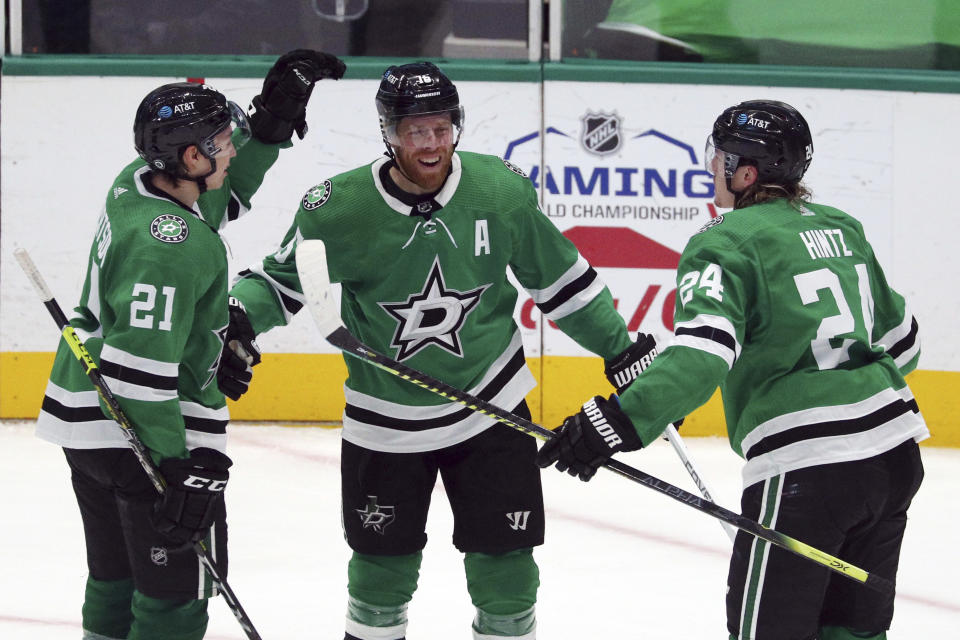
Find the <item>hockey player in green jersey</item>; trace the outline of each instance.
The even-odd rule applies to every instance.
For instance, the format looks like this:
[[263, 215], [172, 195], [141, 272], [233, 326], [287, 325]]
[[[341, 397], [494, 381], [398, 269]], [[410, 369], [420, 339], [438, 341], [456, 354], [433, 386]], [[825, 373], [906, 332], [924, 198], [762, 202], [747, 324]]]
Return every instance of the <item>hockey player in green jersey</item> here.
[[207, 599], [216, 593], [190, 545], [203, 538], [224, 577], [227, 569], [226, 514], [222, 497], [232, 463], [225, 453], [228, 414], [223, 390], [238, 396], [250, 378], [249, 365], [224, 346], [235, 339], [255, 353], [251, 334], [245, 335], [228, 307], [228, 270], [226, 250], [218, 231], [248, 210], [250, 200], [294, 130], [305, 131], [304, 111], [316, 79], [342, 77], [344, 66], [335, 56], [299, 49], [279, 58], [266, 77], [261, 94], [254, 98], [249, 123], [240, 107], [209, 86], [192, 83], [165, 84], [149, 93], [140, 104], [134, 122], [134, 146], [141, 157], [124, 168], [109, 189], [88, 257], [86, 279], [71, 321], [168, 484], [161, 500], [120, 430], [99, 403], [98, 395], [64, 341], [60, 343], [38, 421], [37, 436], [64, 447], [84, 527], [89, 572], [82, 614], [84, 639], [200, 640], [207, 627]]
[[[715, 176], [715, 204], [735, 209], [711, 221], [689, 240], [679, 262], [673, 343], [616, 398], [595, 397], [558, 429], [559, 437], [542, 446], [537, 461], [588, 480], [615, 451], [636, 449], [655, 440], [672, 418], [696, 410], [720, 385], [730, 444], [744, 458], [742, 514], [889, 580], [895, 580], [907, 509], [924, 476], [917, 442], [930, 435], [903, 375], [915, 369], [919, 355], [917, 324], [902, 298], [890, 287], [859, 222], [836, 208], [810, 203], [801, 179], [814, 154], [810, 130], [800, 113], [785, 103], [764, 100], [745, 102], [725, 110], [716, 121], [707, 148], [707, 167]], [[893, 615], [893, 595], [883, 595], [739, 531], [730, 564], [727, 598], [727, 621], [730, 638], [765, 640], [846, 640], [884, 637]]]
[[[644, 336], [632, 345], [609, 292], [577, 250], [540, 211], [534, 186], [518, 168], [497, 157], [455, 150], [465, 120], [455, 85], [432, 63], [413, 63], [387, 68], [375, 98], [387, 154], [376, 162], [325, 180], [307, 192], [279, 251], [243, 274], [231, 293], [243, 302], [256, 333], [287, 323], [304, 303], [295, 263], [298, 241], [320, 238], [326, 243], [330, 279], [342, 285], [341, 316], [346, 327], [363, 342], [441, 380], [529, 417], [524, 397], [536, 385], [525, 363], [520, 333], [513, 316], [518, 291], [506, 278], [509, 269], [547, 316], [582, 345], [621, 370], [646, 354]], [[476, 609], [474, 638], [535, 638], [535, 604], [540, 575], [531, 550], [544, 540], [543, 506], [535, 440], [359, 361], [347, 358], [341, 461], [343, 526], [353, 554], [348, 566], [347, 640], [394, 640], [405, 636], [407, 605], [416, 589], [431, 492], [440, 473], [454, 516], [453, 544], [463, 553], [468, 590]]]

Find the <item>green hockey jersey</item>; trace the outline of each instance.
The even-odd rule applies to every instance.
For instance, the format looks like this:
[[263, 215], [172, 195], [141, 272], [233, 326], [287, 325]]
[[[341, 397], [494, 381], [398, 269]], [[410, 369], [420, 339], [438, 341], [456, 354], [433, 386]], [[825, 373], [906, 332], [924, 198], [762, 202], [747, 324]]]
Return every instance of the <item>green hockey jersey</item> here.
[[920, 351], [916, 324], [902, 297], [890, 287], [859, 222], [837, 209], [811, 203], [797, 209], [782, 199], [737, 210], [714, 219], [689, 241], [678, 265], [674, 341], [621, 397], [621, 405], [637, 427], [644, 442], [652, 441], [670, 420], [686, 415], [707, 401], [719, 383], [732, 448], [747, 460], [743, 471], [745, 486], [788, 471], [814, 465], [867, 458], [883, 452], [908, 439], [920, 440], [930, 435], [903, 376], [916, 367]]
[[[345, 326], [362, 342], [438, 379], [509, 410], [518, 405], [536, 384], [525, 363], [520, 333], [513, 316], [518, 293], [506, 276], [509, 269], [545, 314], [586, 349], [610, 359], [631, 344], [623, 320], [614, 309], [611, 294], [579, 252], [540, 211], [532, 183], [512, 164], [493, 156], [458, 151], [453, 157], [451, 173], [439, 193], [413, 207], [390, 194], [381, 173], [388, 171], [387, 158], [329, 179], [307, 192], [279, 251], [244, 273], [231, 292], [243, 301], [257, 333], [288, 322], [304, 303], [294, 261], [298, 240], [320, 238], [326, 243], [330, 279], [341, 284], [341, 317]], [[346, 405], [343, 417], [343, 439], [379, 451], [406, 452], [433, 450], [461, 442], [494, 424], [492, 420], [355, 359], [347, 358]]]
[[[218, 231], [248, 210], [251, 197], [278, 156], [279, 146], [250, 141], [237, 152], [222, 188], [204, 193], [190, 210], [144, 180], [149, 171], [143, 160], [135, 160], [120, 173], [109, 190], [90, 250], [83, 290], [71, 321], [146, 447], [158, 459], [185, 456], [188, 449], [203, 446], [225, 451], [228, 410], [215, 378], [228, 320], [228, 268], [225, 247]], [[109, 418], [87, 376], [64, 341], [60, 342], [38, 420], [37, 436], [70, 449], [129, 447], [119, 427]]]

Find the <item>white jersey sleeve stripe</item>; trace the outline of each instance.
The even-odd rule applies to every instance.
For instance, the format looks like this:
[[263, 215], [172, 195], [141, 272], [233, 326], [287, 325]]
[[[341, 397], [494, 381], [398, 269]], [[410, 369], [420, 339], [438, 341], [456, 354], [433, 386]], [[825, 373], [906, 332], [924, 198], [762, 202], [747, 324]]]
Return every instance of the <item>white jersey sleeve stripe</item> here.
[[585, 307], [597, 297], [604, 289], [605, 285], [599, 278], [595, 278], [589, 286], [571, 297], [561, 304], [546, 313], [547, 317], [554, 321], [561, 319]]
[[553, 283], [546, 287], [541, 289], [527, 289], [533, 300], [538, 305], [548, 301], [558, 294], [562, 289], [582, 276], [590, 269], [590, 265], [583, 256], [578, 256], [577, 261]]
[[111, 362], [121, 367], [134, 369], [149, 374], [165, 377], [178, 377], [179, 362], [167, 362], [138, 356], [117, 348], [109, 344], [104, 344], [101, 353], [101, 359]]
[[676, 335], [673, 342], [666, 348], [685, 347], [696, 349], [711, 354], [720, 358], [726, 363], [728, 370], [731, 369], [734, 363], [734, 351], [710, 339], [689, 335]]

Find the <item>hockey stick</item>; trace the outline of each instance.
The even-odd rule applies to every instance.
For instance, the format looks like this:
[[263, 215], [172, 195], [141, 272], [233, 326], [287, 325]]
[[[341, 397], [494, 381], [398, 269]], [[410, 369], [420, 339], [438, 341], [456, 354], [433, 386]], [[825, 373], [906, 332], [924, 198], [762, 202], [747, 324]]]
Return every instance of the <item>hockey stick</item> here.
[[[669, 441], [693, 481], [696, 485], [701, 495], [707, 500], [711, 502], [715, 502], [707, 485], [702, 475], [695, 467], [690, 457], [687, 449], [675, 426], [671, 424], [664, 430], [664, 438]], [[722, 520], [720, 524], [732, 542], [735, 541], [736, 533], [736, 529]]]
[[[166, 482], [150, 456], [148, 451], [136, 433], [133, 426], [100, 373], [97, 365], [58, 304], [26, 250], [19, 248], [14, 251], [15, 257], [53, 318], [74, 355], [84, 367], [91, 382], [108, 409], [156, 490], [161, 496], [166, 490]], [[193, 548], [211, 579], [223, 594], [226, 602], [250, 640], [262, 640], [234, 593], [220, 572], [203, 540], [194, 543]]]
[[[510, 427], [543, 440], [558, 437], [552, 431], [420, 372], [373, 350], [355, 338], [342, 324], [331, 292], [327, 267], [325, 246], [319, 239], [300, 242], [296, 250], [297, 269], [308, 308], [317, 327], [328, 342], [345, 353], [443, 397], [463, 405], [474, 411], [490, 417]], [[767, 527], [611, 458], [603, 465], [611, 471], [670, 497], [684, 504], [734, 526], [748, 533], [823, 566], [884, 594], [892, 595], [895, 587], [890, 580], [863, 570], [791, 537]]]

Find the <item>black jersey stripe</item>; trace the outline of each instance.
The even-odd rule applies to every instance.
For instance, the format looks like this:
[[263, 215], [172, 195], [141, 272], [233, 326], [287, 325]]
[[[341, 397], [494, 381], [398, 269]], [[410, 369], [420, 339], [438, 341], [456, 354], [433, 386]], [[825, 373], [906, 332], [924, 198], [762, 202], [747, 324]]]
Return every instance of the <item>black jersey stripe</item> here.
[[[474, 411], [466, 407], [460, 410], [439, 418], [424, 420], [402, 419], [352, 405], [348, 403], [345, 408], [345, 414], [352, 419], [365, 424], [389, 428], [401, 431], [416, 432], [449, 426], [468, 418]], [[492, 380], [476, 396], [483, 400], [489, 401], [495, 397], [516, 375], [525, 365], [525, 357], [521, 347]]]
[[234, 196], [230, 198], [230, 199], [227, 205], [227, 217], [228, 221], [233, 221], [240, 217], [241, 209], [241, 204], [239, 200]]
[[183, 417], [185, 428], [190, 430], [213, 434], [222, 434], [226, 433], [228, 421], [188, 416], [184, 415]]
[[101, 421], [109, 418], [103, 413], [99, 406], [93, 406], [73, 407], [67, 406], [49, 396], [44, 395], [41, 410], [65, 422], [72, 422], [70, 423]]
[[715, 327], [708, 326], [686, 327], [680, 327], [675, 328], [675, 335], [688, 335], [699, 338], [710, 340], [719, 344], [736, 353], [736, 342], [735, 337], [728, 332], [722, 330]]
[[[303, 306], [303, 303], [293, 298], [277, 288], [270, 286], [278, 295], [285, 310], [292, 315], [298, 313]], [[244, 269], [238, 273], [238, 279], [256, 275], [249, 269]], [[270, 285], [269, 281], [267, 284]]]
[[303, 303], [291, 297], [278, 289], [275, 290], [279, 296], [284, 307], [291, 315], [296, 314], [303, 307]]
[[101, 363], [100, 368], [102, 375], [118, 380], [139, 386], [168, 391], [176, 391], [178, 387], [178, 376], [162, 376], [123, 366], [105, 359]]
[[910, 332], [905, 337], [898, 341], [887, 350], [888, 355], [895, 359], [897, 358], [915, 345], [918, 333], [918, 322], [914, 316], [912, 319]]
[[891, 421], [909, 412], [918, 413], [919, 409], [915, 399], [908, 400], [897, 400], [866, 415], [853, 419], [831, 421], [799, 426], [761, 439], [745, 453], [745, 458], [749, 460], [791, 444], [802, 441], [825, 437], [848, 435], [865, 432]]
[[549, 299], [540, 303], [537, 305], [544, 314], [548, 314], [581, 292], [587, 289], [596, 280], [598, 276], [595, 270], [590, 266], [583, 274], [571, 282], [564, 286], [553, 296]]

